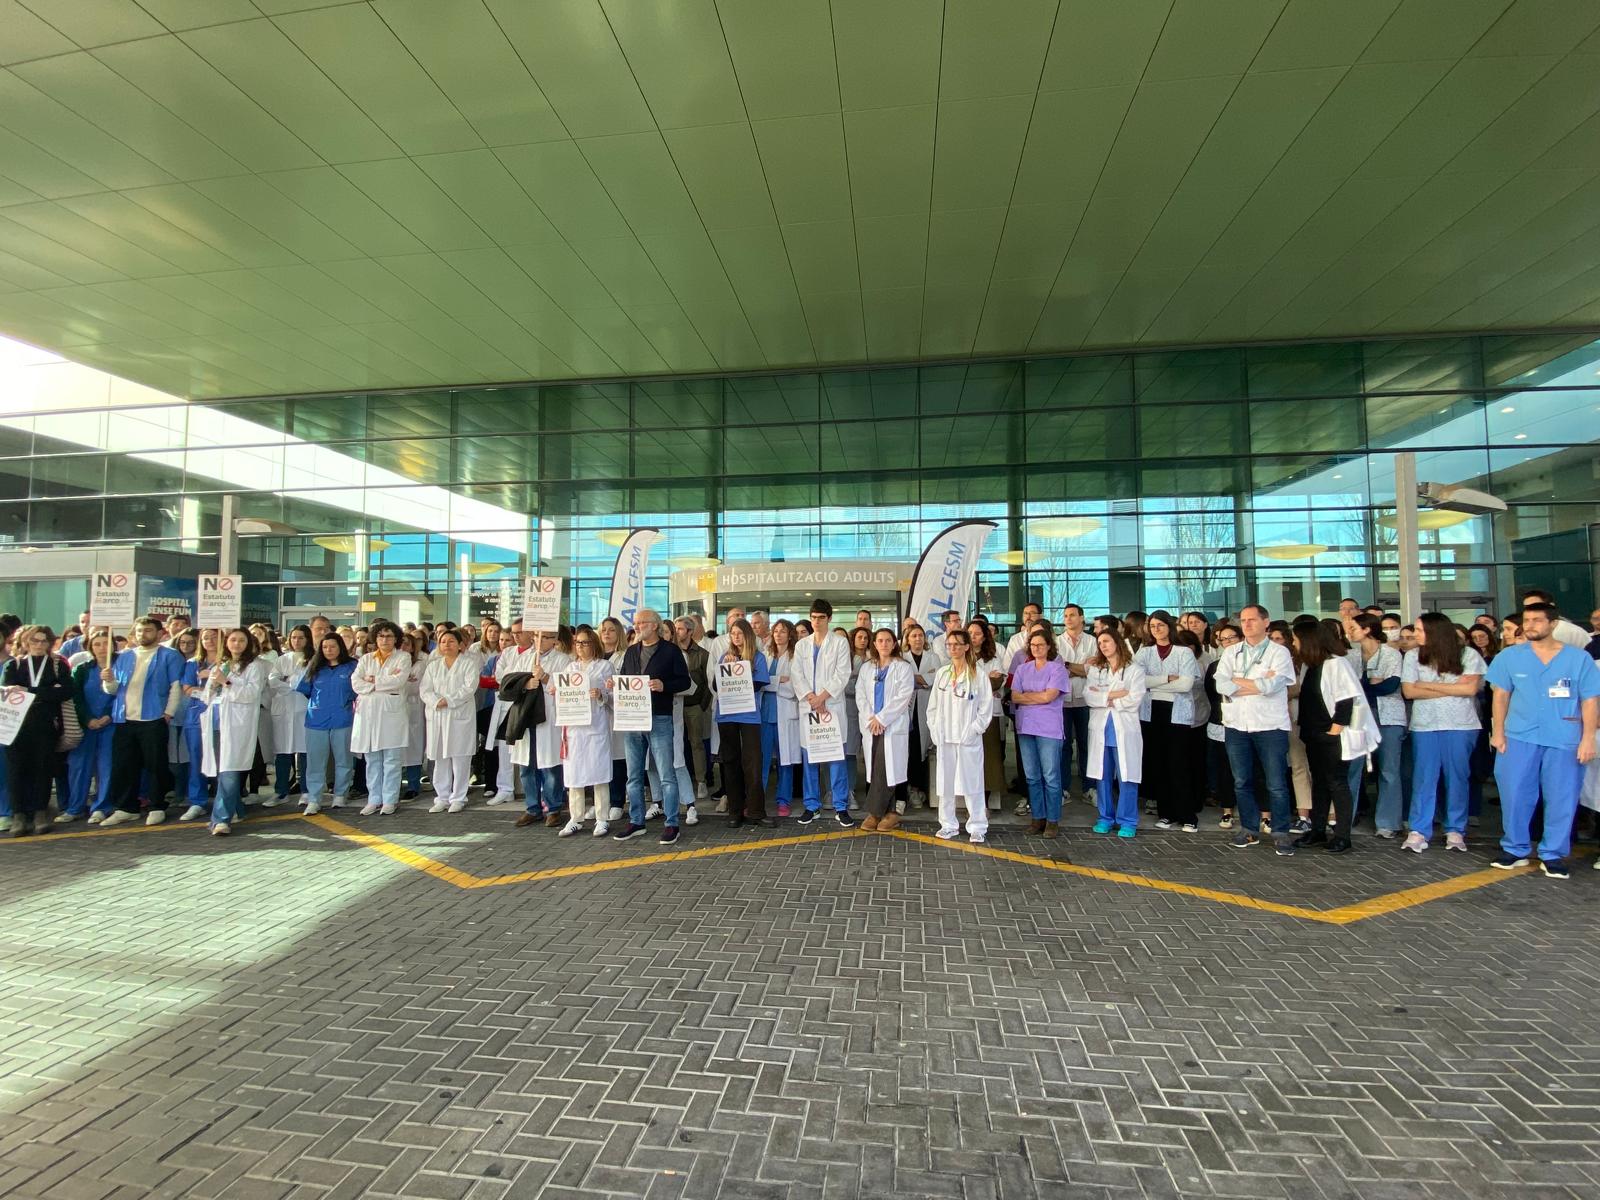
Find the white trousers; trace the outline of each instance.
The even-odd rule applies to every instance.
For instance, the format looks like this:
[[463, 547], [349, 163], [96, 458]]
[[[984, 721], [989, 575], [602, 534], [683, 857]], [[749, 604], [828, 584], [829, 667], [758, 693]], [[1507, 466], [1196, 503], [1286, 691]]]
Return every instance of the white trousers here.
[[[982, 785], [982, 748], [952, 745], [941, 746], [937, 759], [936, 781], [941, 831], [954, 834], [960, 830], [956, 800], [958, 792], [965, 801], [968, 833], [982, 836], [987, 833], [988, 823], [986, 799]], [[974, 778], [973, 762], [967, 761], [975, 754], [977, 787], [971, 786]], [[964, 791], [959, 791], [964, 782], [967, 786]]]
[[[586, 818], [586, 788], [574, 788], [568, 790], [569, 802], [569, 820], [581, 824]], [[608, 819], [610, 783], [594, 784], [593, 818], [597, 821], [604, 821]]]
[[471, 755], [434, 759], [431, 775], [433, 787], [437, 797], [449, 803], [463, 803], [467, 800], [471, 771]]
[[497, 793], [514, 797], [516, 790], [518, 768], [512, 761], [508, 750], [502, 748], [499, 754], [496, 784]]

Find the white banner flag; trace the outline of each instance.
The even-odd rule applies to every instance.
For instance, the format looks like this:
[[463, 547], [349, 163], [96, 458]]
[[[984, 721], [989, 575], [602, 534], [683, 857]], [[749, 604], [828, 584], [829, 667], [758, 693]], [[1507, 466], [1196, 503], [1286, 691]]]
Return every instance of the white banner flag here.
[[614, 568], [610, 597], [609, 615], [631, 630], [638, 609], [644, 606], [644, 589], [651, 548], [661, 537], [660, 530], [653, 528], [634, 529], [620, 548]]
[[967, 618], [973, 591], [978, 561], [986, 538], [997, 527], [994, 521], [972, 520], [952, 525], [935, 537], [924, 552], [913, 571], [909, 593], [907, 615], [913, 617], [934, 637], [942, 631], [942, 613], [953, 610]]

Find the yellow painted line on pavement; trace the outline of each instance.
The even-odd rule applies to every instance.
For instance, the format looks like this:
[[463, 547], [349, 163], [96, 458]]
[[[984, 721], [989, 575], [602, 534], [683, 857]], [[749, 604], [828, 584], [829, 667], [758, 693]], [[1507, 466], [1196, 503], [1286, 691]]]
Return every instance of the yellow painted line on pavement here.
[[[8, 833], [0, 834], [0, 847], [42, 845], [60, 841], [85, 838], [99, 839], [134, 834], [152, 834], [180, 831], [208, 831], [207, 821], [181, 822], [172, 819], [155, 826], [133, 823], [105, 829], [76, 822], [67, 826], [53, 826], [51, 833], [17, 838]], [[299, 811], [252, 816], [233, 824], [233, 828], [250, 828], [267, 823], [303, 819]]]
[[367, 832], [322, 814], [301, 817], [314, 825], [343, 839], [376, 852], [413, 869], [460, 888], [470, 888], [480, 885], [477, 876], [458, 870], [382, 837]]

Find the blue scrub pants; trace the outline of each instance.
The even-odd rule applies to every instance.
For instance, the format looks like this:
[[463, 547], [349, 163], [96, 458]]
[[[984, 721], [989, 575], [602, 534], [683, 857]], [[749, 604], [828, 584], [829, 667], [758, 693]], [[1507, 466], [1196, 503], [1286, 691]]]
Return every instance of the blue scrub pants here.
[[212, 806], [211, 791], [201, 770], [203, 751], [202, 731], [199, 726], [186, 724], [182, 731], [189, 759], [185, 784], [185, 798], [189, 806], [197, 806], [209, 812]]
[[1475, 729], [1413, 732], [1413, 777], [1410, 828], [1426, 837], [1432, 838], [1440, 779], [1444, 781], [1446, 793], [1445, 832], [1465, 835], [1469, 813], [1471, 756], [1479, 734]]
[[1035, 820], [1060, 823], [1062, 811], [1062, 779], [1060, 771], [1064, 756], [1056, 739], [1041, 735], [1017, 734], [1019, 755], [1028, 789], [1030, 809]]
[[1132, 829], [1137, 827], [1139, 816], [1139, 783], [1123, 781], [1121, 774], [1113, 721], [1108, 718], [1106, 724], [1104, 758], [1100, 780], [1096, 781], [1099, 818], [1120, 827]]
[[112, 725], [108, 725], [96, 730], [84, 730], [81, 743], [67, 755], [69, 781], [65, 812], [80, 818], [89, 813], [88, 799], [91, 780], [95, 781], [97, 787], [94, 811], [108, 815], [114, 809], [110, 788]]
[[1060, 748], [1059, 777], [1063, 790], [1069, 789], [1074, 775], [1072, 759], [1075, 747], [1076, 759], [1076, 772], [1081, 792], [1085, 794], [1089, 793], [1088, 766], [1088, 739], [1090, 710], [1086, 706], [1064, 708], [1064, 735]]
[[830, 790], [835, 811], [840, 813], [847, 812], [850, 793], [849, 771], [845, 760], [814, 765], [809, 759], [809, 755], [802, 748], [803, 776], [803, 802], [807, 811], [818, 812], [821, 808], [821, 791], [819, 768], [827, 768], [830, 780]]
[[1530, 856], [1530, 821], [1542, 795], [1544, 802], [1543, 833], [1538, 849], [1540, 859], [1548, 861], [1565, 858], [1570, 851], [1571, 831], [1585, 770], [1577, 760], [1575, 747], [1553, 748], [1507, 738], [1507, 752], [1496, 756], [1495, 777], [1500, 792], [1503, 826], [1502, 849], [1518, 858]]
[[1225, 743], [1234, 785], [1241, 831], [1253, 834], [1260, 828], [1261, 812], [1255, 793], [1256, 768], [1259, 764], [1270, 802], [1273, 832], [1278, 839], [1286, 838], [1294, 817], [1291, 804], [1288, 771], [1289, 733], [1285, 729], [1249, 732], [1226, 728]]
[[761, 737], [760, 741], [762, 784], [765, 792], [768, 775], [778, 754], [778, 741], [777, 726], [775, 722], [763, 722], [761, 726]]
[[[1381, 725], [1380, 730], [1381, 740], [1373, 755], [1377, 788], [1375, 823], [1377, 829], [1397, 830], [1401, 828], [1406, 810], [1402, 777], [1402, 762], [1407, 730], [1404, 725]], [[1362, 755], [1349, 763], [1349, 786], [1354, 801], [1352, 823], [1360, 816], [1367, 757]]]

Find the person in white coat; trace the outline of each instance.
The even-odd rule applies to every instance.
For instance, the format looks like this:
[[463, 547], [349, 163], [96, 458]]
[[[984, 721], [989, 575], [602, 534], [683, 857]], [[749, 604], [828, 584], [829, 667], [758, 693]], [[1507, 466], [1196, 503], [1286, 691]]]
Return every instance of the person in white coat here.
[[498, 698], [498, 690], [509, 674], [528, 669], [526, 656], [531, 653], [535, 637], [533, 633], [524, 629], [519, 619], [512, 622], [511, 628], [503, 634], [499, 652], [495, 657], [492, 674], [496, 682], [496, 697], [492, 703], [485, 741], [486, 755], [492, 750], [496, 755], [497, 767], [494, 782], [485, 787], [486, 804], [496, 806], [513, 802], [516, 798], [517, 768], [511, 758], [511, 748], [501, 736], [504, 722], [511, 706]]
[[563, 625], [558, 631], [539, 631], [537, 643], [531, 650], [522, 654], [515, 669], [533, 675], [529, 685], [543, 688], [546, 719], [531, 732], [526, 732], [511, 748], [511, 758], [521, 769], [525, 810], [515, 823], [517, 827], [527, 827], [541, 822], [548, 827], [560, 827], [567, 801], [561, 783], [561, 730], [554, 720], [554, 676], [572, 662], [570, 630]]
[[481, 661], [463, 647], [460, 632], [446, 628], [437, 635], [437, 652], [427, 660], [419, 685], [419, 697], [424, 712], [426, 753], [433, 762], [432, 782], [436, 798], [429, 811], [459, 813], [467, 806], [471, 761], [476, 745], [476, 699]]
[[984, 843], [988, 825], [984, 780], [983, 735], [992, 718], [993, 692], [986, 674], [977, 668], [967, 630], [958, 627], [945, 634], [946, 661], [936, 674], [928, 705], [928, 728], [937, 753], [937, 788], [940, 818], [939, 838], [949, 840], [960, 834], [955, 798], [962, 797], [966, 804], [969, 842]]
[[[791, 684], [799, 702], [802, 730], [807, 712], [829, 711], [842, 732], [846, 718], [845, 694], [851, 683], [851, 652], [848, 640], [834, 635], [830, 627], [833, 613], [831, 602], [818, 597], [811, 605], [812, 635], [799, 642], [792, 659]], [[798, 819], [798, 824], [809, 825], [815, 820], [821, 809], [820, 767], [827, 767], [836, 824], [852, 829], [856, 823], [849, 813], [849, 775], [845, 761], [816, 764], [804, 748], [802, 736], [804, 811]]]
[[910, 665], [899, 657], [898, 641], [892, 629], [880, 628], [872, 636], [872, 655], [860, 669], [855, 689], [864, 753], [868, 812], [861, 825], [864, 830], [892, 831], [901, 820], [894, 806], [895, 789], [906, 782], [911, 715], [916, 703], [915, 675]]
[[1312, 784], [1311, 830], [1295, 840], [1296, 850], [1322, 844], [1330, 855], [1351, 850], [1350, 833], [1355, 807], [1349, 783], [1349, 762], [1370, 755], [1379, 743], [1380, 733], [1354, 667], [1343, 644], [1326, 624], [1309, 617], [1296, 620], [1292, 628], [1296, 652], [1304, 671], [1298, 707], [1298, 735], [1305, 745]]
[[1140, 708], [1142, 751], [1140, 792], [1157, 804], [1158, 828], [1197, 827], [1200, 795], [1193, 782], [1203, 767], [1191, 753], [1190, 729], [1193, 725], [1197, 698], [1203, 701], [1200, 667], [1192, 650], [1173, 641], [1178, 630], [1175, 618], [1164, 609], [1151, 612], [1146, 623], [1147, 643], [1134, 654], [1134, 661], [1144, 669], [1147, 689]]
[[205, 709], [201, 715], [202, 749], [202, 773], [218, 781], [210, 828], [214, 836], [227, 836], [239, 815], [242, 784], [255, 763], [263, 699], [267, 694], [268, 664], [257, 656], [253, 636], [244, 629], [232, 629], [226, 635], [221, 666], [209, 674], [203, 695]]
[[426, 758], [427, 729], [420, 689], [422, 676], [433, 654], [427, 635], [421, 632], [407, 636], [402, 642], [402, 646], [411, 656], [412, 660], [405, 691], [408, 725], [408, 738], [402, 760], [401, 802], [416, 799], [420, 793], [423, 769]]
[[1146, 673], [1132, 655], [1119, 627], [1107, 626], [1096, 636], [1097, 654], [1088, 662], [1085, 695], [1090, 713], [1089, 744], [1089, 777], [1096, 781], [1099, 817], [1093, 828], [1098, 835], [1116, 832], [1119, 837], [1134, 838], [1139, 818], [1138, 790], [1142, 772], [1142, 736], [1138, 717], [1146, 692]]
[[269, 709], [275, 758], [275, 793], [262, 803], [264, 807], [274, 807], [285, 802], [291, 794], [291, 778], [303, 791], [306, 772], [306, 719], [307, 697], [297, 690], [309, 664], [311, 651], [311, 632], [307, 625], [298, 625], [289, 632], [287, 649], [269, 664], [268, 686], [270, 697]]
[[[626, 794], [627, 770], [625, 734], [615, 730], [613, 722], [611, 742], [612, 770], [611, 802], [605, 819], [609, 822], [620, 821], [623, 815], [621, 803]], [[628, 644], [628, 632], [619, 619], [607, 616], [600, 624], [598, 632], [602, 656], [610, 662], [614, 674], [620, 670]]]
[[357, 697], [351, 739], [352, 752], [364, 755], [369, 798], [360, 815], [393, 815], [399, 799], [401, 764], [411, 737], [410, 718], [406, 695], [413, 663], [411, 655], [399, 647], [401, 632], [392, 622], [376, 622], [370, 631], [375, 649], [361, 655], [351, 685]]
[[912, 668], [915, 700], [910, 712], [912, 727], [908, 737], [907, 800], [897, 800], [896, 811], [903, 814], [907, 802], [914, 807], [928, 807], [933, 789], [929, 787], [930, 772], [929, 757], [932, 752], [932, 742], [928, 730], [927, 711], [933, 683], [942, 660], [928, 648], [926, 630], [912, 617], [907, 623], [903, 636], [903, 659]]
[[795, 625], [785, 619], [780, 619], [771, 625], [770, 675], [772, 683], [770, 699], [763, 702], [772, 703], [775, 720], [772, 727], [777, 765], [777, 780], [775, 794], [778, 818], [790, 816], [797, 767], [802, 763], [800, 704], [795, 692], [792, 679], [793, 653], [798, 636]]
[[574, 659], [563, 672], [583, 675], [588, 701], [588, 723], [562, 726], [562, 759], [564, 782], [568, 792], [568, 820], [558, 836], [566, 837], [582, 832], [586, 815], [585, 789], [593, 790], [594, 836], [602, 837], [608, 834], [611, 784], [613, 776], [611, 711], [606, 682], [614, 674], [611, 662], [603, 653], [599, 635], [587, 625], [579, 625], [573, 636]]

